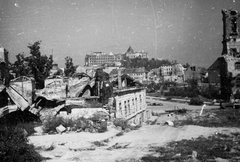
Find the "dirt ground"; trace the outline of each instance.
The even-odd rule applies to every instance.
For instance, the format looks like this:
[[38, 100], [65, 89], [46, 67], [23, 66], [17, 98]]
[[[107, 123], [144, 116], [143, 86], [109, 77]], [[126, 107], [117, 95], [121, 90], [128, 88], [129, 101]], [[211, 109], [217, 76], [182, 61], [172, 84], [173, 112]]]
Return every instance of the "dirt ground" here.
[[[211, 128], [191, 125], [179, 127], [174, 127], [166, 125], [144, 125], [137, 130], [133, 130], [128, 132], [124, 132], [121, 136], [117, 136], [121, 130], [117, 130], [113, 125], [108, 126], [108, 131], [104, 133], [90, 133], [86, 132], [74, 133], [66, 133], [54, 135], [30, 136], [28, 141], [35, 146], [42, 156], [46, 157], [48, 162], [67, 162], [71, 161], [80, 162], [103, 162], [126, 161], [140, 161], [139, 159], [145, 155], [150, 155], [159, 156], [151, 150], [151, 146], [164, 146], [167, 142], [180, 140], [185, 139], [197, 138], [201, 135], [206, 137], [217, 132], [221, 133], [240, 132], [240, 129], [236, 128]], [[164, 102], [162, 107], [153, 107], [163, 113], [164, 109], [173, 109], [174, 107], [180, 105], [177, 103], [170, 103], [169, 104]], [[201, 105], [193, 108], [201, 109]], [[181, 104], [183, 106], [187, 108], [188, 105]], [[161, 119], [161, 115], [159, 118]]]
[[[145, 155], [152, 155], [151, 146], [162, 146], [168, 142], [178, 140], [195, 138], [201, 135], [206, 137], [214, 133], [219, 132], [224, 133], [235, 132], [239, 132], [240, 129], [235, 128], [209, 128], [197, 126], [185, 126], [176, 128], [171, 126], [151, 125], [143, 125], [140, 129], [131, 131], [123, 134], [122, 136], [114, 136], [119, 132], [115, 128], [111, 128], [108, 132], [104, 133], [85, 133], [87, 132], [64, 134], [52, 135], [36, 136], [32, 136], [29, 138], [30, 142], [34, 144], [38, 148], [41, 155], [50, 158], [45, 161], [54, 162], [67, 162], [71, 161], [88, 162], [98, 161], [99, 162], [112, 162], [116, 161], [133, 159], [138, 160]], [[110, 139], [105, 142], [101, 142], [102, 146], [92, 143], [95, 141], [101, 141], [105, 139]]]

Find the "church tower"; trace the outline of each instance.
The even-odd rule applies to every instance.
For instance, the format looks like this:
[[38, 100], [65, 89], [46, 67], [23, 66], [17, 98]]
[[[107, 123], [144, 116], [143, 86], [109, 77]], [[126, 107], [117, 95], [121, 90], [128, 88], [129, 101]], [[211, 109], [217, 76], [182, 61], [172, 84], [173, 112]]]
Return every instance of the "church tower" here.
[[223, 19], [222, 17], [223, 23], [223, 39], [222, 44], [223, 42], [223, 48], [222, 55], [226, 55], [224, 54], [230, 55], [234, 57], [240, 57], [240, 14], [238, 11], [234, 10], [227, 10], [222, 10]]

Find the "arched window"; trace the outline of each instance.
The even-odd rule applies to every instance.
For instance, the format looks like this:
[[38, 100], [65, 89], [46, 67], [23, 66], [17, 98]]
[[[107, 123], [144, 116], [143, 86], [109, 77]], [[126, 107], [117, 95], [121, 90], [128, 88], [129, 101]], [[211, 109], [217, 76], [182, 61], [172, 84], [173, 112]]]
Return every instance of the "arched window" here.
[[235, 68], [236, 70], [240, 70], [240, 62], [236, 62], [235, 64]]

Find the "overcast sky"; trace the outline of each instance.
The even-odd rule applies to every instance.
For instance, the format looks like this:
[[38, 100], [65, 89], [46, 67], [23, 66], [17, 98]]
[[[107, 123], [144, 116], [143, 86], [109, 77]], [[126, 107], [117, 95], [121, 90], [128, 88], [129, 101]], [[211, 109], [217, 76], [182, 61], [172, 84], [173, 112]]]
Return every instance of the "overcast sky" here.
[[130, 45], [136, 51], [144, 50], [149, 53], [150, 58], [160, 58], [172, 60], [176, 60], [181, 63], [188, 63], [191, 65], [202, 66], [207, 68], [215, 61], [217, 57], [221, 56], [222, 48], [221, 44], [223, 31], [221, 9], [240, 9], [240, 0], [0, 0], [0, 44], [10, 52], [11, 62], [15, 61], [15, 55], [23, 52], [28, 56], [29, 52], [27, 45], [36, 41], [41, 40], [41, 49], [42, 54], [49, 55], [53, 53], [54, 61], [61, 66], [64, 66], [66, 56], [72, 57], [75, 65], [84, 65], [84, 60], [86, 53], [93, 51], [97, 51], [119, 53], [124, 53]]

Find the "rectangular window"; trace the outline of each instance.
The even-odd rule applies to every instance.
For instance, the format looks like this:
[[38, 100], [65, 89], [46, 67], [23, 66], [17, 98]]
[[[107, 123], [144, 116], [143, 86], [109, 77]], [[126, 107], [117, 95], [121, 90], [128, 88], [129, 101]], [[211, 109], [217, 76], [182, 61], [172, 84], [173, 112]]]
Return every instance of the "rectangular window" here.
[[240, 70], [240, 62], [236, 62], [235, 64], [235, 68], [236, 70]]

